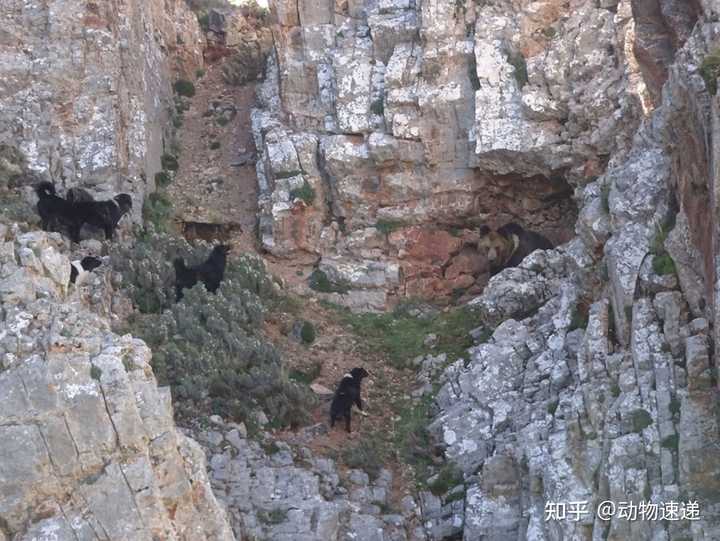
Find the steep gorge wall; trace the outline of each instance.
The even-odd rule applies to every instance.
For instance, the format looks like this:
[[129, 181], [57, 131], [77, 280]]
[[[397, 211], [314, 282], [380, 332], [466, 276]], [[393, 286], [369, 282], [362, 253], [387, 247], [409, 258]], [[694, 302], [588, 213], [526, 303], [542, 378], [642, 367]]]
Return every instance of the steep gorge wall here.
[[[136, 201], [140, 202], [146, 193], [154, 190], [153, 177], [160, 168], [160, 158], [166, 144], [168, 120], [173, 108], [172, 82], [179, 76], [189, 77], [202, 62], [202, 39], [196, 18], [182, 0], [159, 2], [91, 2], [75, 0], [36, 2], [3, 0], [0, 24], [0, 144], [18, 148], [24, 155], [31, 170], [63, 187], [83, 186], [103, 197], [123, 191], [137, 195]], [[135, 204], [135, 212], [138, 217], [142, 204]]]
[[[262, 247], [281, 258], [311, 253], [331, 279], [349, 286], [349, 293], [334, 299], [360, 309], [383, 309], [389, 294], [443, 298], [461, 292], [478, 293], [487, 280], [487, 263], [473, 247], [474, 229], [483, 222], [495, 227], [514, 220], [561, 243], [570, 239], [576, 214], [572, 188], [586, 184], [603, 172], [611, 154], [627, 150], [645, 103], [650, 100], [633, 53], [633, 23], [631, 1], [522, 1], [456, 2], [393, 0], [354, 2], [280, 0], [273, 3], [275, 48], [261, 93], [261, 108], [254, 112], [254, 131], [259, 152], [260, 232]], [[313, 189], [316, 197], [301, 197], [306, 184]]]
[[[463, 538], [604, 539], [716, 539], [720, 534], [720, 454], [720, 419], [717, 368], [717, 263], [718, 237], [716, 169], [718, 98], [710, 94], [698, 67], [718, 46], [718, 2], [704, 2], [699, 21], [667, 62], [667, 51], [653, 59], [652, 66], [666, 66], [657, 76], [665, 82], [657, 96], [657, 108], [641, 124], [628, 151], [611, 156], [607, 172], [581, 190], [578, 238], [557, 249], [527, 258], [520, 268], [507, 270], [492, 279], [482, 295], [472, 302], [495, 330], [491, 339], [469, 350], [468, 360], [449, 367], [437, 398], [441, 411], [432, 428], [444, 444], [446, 456], [464, 471], [466, 489]], [[601, 502], [699, 503], [698, 520], [630, 520], [615, 513], [610, 520], [600, 520], [594, 512]], [[586, 502], [588, 511], [576, 520], [544, 520], [547, 502]], [[685, 3], [661, 2], [665, 14]]]

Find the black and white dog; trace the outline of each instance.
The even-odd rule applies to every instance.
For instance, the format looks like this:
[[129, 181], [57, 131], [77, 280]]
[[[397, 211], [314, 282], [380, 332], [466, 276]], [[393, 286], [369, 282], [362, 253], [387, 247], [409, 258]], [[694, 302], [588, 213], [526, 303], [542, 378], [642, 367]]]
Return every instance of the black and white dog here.
[[119, 194], [110, 200], [102, 201], [94, 201], [88, 192], [80, 188], [73, 188], [68, 193], [68, 200], [57, 195], [54, 185], [49, 182], [40, 182], [35, 189], [38, 198], [37, 209], [41, 218], [43, 230], [57, 229], [59, 227], [68, 228], [71, 241], [80, 242], [80, 230], [85, 223], [103, 229], [107, 240], [111, 239], [121, 218], [132, 209], [132, 200], [129, 194]]
[[80, 241], [80, 230], [85, 223], [104, 230], [106, 240], [112, 239], [120, 219], [132, 209], [132, 200], [130, 195], [122, 193], [110, 200], [100, 201], [76, 201], [72, 203], [73, 215], [70, 220], [71, 221], [70, 234], [72, 240], [76, 242]]
[[173, 261], [176, 277], [176, 301], [180, 301], [183, 296], [182, 290], [186, 288], [191, 288], [200, 281], [204, 284], [207, 291], [214, 293], [218, 288], [224, 277], [224, 273], [227, 259], [227, 255], [230, 251], [230, 247], [226, 245], [219, 245], [214, 247], [210, 255], [206, 261], [198, 265], [191, 267], [187, 267], [182, 257], [178, 258]]
[[363, 379], [369, 376], [369, 372], [362, 367], [356, 367], [343, 376], [334, 395], [331, 405], [330, 414], [331, 427], [334, 427], [335, 421], [344, 418], [346, 431], [351, 433], [351, 410], [354, 403], [357, 407], [362, 415], [367, 415], [362, 406], [361, 393], [361, 383]]
[[102, 262], [99, 258], [92, 256], [87, 256], [79, 260], [71, 261], [71, 266], [70, 283], [75, 284], [78, 286], [82, 284], [91, 271], [101, 266]]

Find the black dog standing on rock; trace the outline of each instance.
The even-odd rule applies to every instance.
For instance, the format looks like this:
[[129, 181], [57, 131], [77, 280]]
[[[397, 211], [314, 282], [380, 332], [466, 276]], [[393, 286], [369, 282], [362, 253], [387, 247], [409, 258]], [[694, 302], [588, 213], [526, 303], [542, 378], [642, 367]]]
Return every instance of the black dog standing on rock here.
[[73, 215], [73, 207], [72, 203], [57, 195], [54, 185], [49, 182], [42, 182], [35, 186], [35, 191], [38, 197], [37, 210], [40, 216], [43, 230], [48, 231], [52, 229], [56, 229], [61, 225], [69, 225], [69, 217]]
[[120, 219], [132, 209], [132, 200], [129, 195], [124, 193], [116, 196], [113, 199], [104, 201], [77, 201], [72, 204], [72, 208], [74, 213], [70, 220], [71, 224], [70, 231], [71, 239], [77, 243], [80, 239], [80, 231], [82, 227], [86, 223], [104, 230], [106, 240], [112, 239]]
[[345, 427], [347, 432], [351, 433], [351, 410], [353, 404], [356, 404], [362, 415], [368, 415], [363, 410], [361, 396], [361, 385], [362, 379], [370, 375], [364, 368], [356, 367], [343, 376], [333, 398], [330, 411], [331, 428], [337, 419], [345, 418]]
[[219, 245], [214, 247], [210, 255], [206, 261], [199, 265], [191, 267], [187, 267], [183, 258], [178, 258], [173, 261], [176, 277], [176, 301], [180, 301], [183, 296], [182, 290], [186, 288], [191, 288], [200, 281], [204, 284], [207, 291], [214, 293], [218, 288], [224, 276], [227, 257], [230, 247], [226, 245]]

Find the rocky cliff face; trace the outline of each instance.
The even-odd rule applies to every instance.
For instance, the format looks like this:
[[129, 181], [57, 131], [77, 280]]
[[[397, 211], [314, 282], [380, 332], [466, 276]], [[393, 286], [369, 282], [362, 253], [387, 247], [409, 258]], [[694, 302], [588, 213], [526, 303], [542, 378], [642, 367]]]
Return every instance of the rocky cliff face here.
[[204, 455], [199, 445], [179, 432], [174, 425], [169, 388], [158, 388], [150, 366], [150, 351], [142, 341], [112, 333], [108, 317], [112, 276], [101, 268], [81, 287], [69, 286], [70, 266], [65, 244], [58, 234], [26, 233], [0, 225], [0, 420], [0, 477], [3, 487], [0, 503], [0, 539], [183, 539], [234, 540], [223, 509], [217, 503], [208, 482]]
[[[445, 373], [446, 383], [437, 397], [443, 411], [433, 425], [451, 459], [462, 467], [468, 483], [464, 539], [532, 538], [537, 539], [582, 538], [713, 539], [719, 537], [720, 484], [718, 394], [713, 346], [717, 317], [716, 299], [717, 235], [714, 157], [717, 104], [697, 70], [717, 40], [716, 5], [706, 2], [704, 15], [670, 62], [663, 55], [674, 53], [666, 48], [642, 69], [655, 70], [658, 80], [666, 80], [656, 109], [641, 125], [628, 152], [613, 155], [606, 173], [580, 190], [579, 238], [555, 250], [531, 256], [518, 268], [505, 271], [493, 279], [480, 297], [473, 301], [491, 326], [498, 325], [489, 341], [469, 350], [469, 362], [452, 365]], [[631, 522], [617, 515], [605, 522], [593, 514], [601, 501], [700, 502], [700, 520]], [[544, 521], [546, 502], [587, 501], [590, 512], [576, 521]], [[684, 13], [687, 3], [660, 2], [666, 15], [673, 6]], [[646, 47], [649, 37], [644, 36], [635, 47]]]
[[[31, 3], [9, 0], [3, 3], [3, 17], [0, 23], [0, 142], [17, 148], [23, 153], [31, 170], [50, 179], [61, 187], [85, 186], [102, 198], [122, 191], [135, 194], [140, 202], [147, 192], [154, 190], [153, 177], [160, 168], [160, 158], [166, 143], [168, 120], [173, 109], [172, 82], [176, 77], [189, 76], [202, 61], [202, 39], [196, 18], [182, 0], [163, 2], [132, 1], [120, 3], [69, 1]], [[136, 205], [135, 213], [138, 217], [141, 205]]]
[[359, 309], [380, 309], [386, 305], [388, 293], [439, 298], [480, 291], [487, 280], [487, 262], [474, 250], [471, 230], [481, 223], [497, 226], [512, 220], [544, 233], [557, 244], [569, 240], [577, 211], [571, 196], [574, 187], [586, 184], [603, 172], [611, 154], [627, 151], [644, 103], [650, 101], [634, 53], [634, 24], [630, 1], [473, 2], [395, 1], [331, 3], [293, 0], [274, 2], [276, 53], [271, 59], [261, 95], [262, 107], [254, 113], [254, 130], [259, 151], [260, 233], [264, 249], [286, 258], [306, 251], [320, 258], [319, 268], [350, 291], [335, 299]]

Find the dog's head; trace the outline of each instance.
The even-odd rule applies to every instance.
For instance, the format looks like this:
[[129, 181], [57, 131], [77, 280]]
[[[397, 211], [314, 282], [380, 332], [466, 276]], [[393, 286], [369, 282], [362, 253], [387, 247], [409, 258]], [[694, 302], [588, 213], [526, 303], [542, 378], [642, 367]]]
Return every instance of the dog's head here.
[[362, 381], [362, 379], [370, 376], [370, 374], [365, 368], [359, 367], [354, 367], [350, 372], [350, 374], [353, 378], [354, 379], [358, 381]]
[[132, 199], [130, 195], [123, 193], [118, 195], [113, 198], [116, 203], [117, 203], [123, 214], [125, 214], [132, 209]]
[[47, 195], [56, 195], [56, 189], [52, 183], [47, 181], [43, 181], [35, 185], [34, 188], [35, 191], [38, 196]]
[[86, 271], [91, 271], [101, 266], [102, 262], [99, 258], [92, 256], [86, 256], [81, 260], [81, 264], [82, 268]]
[[230, 246], [222, 244], [218, 245], [213, 248], [213, 255], [221, 255], [225, 258], [231, 250]]

